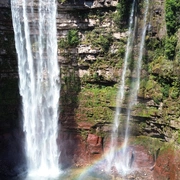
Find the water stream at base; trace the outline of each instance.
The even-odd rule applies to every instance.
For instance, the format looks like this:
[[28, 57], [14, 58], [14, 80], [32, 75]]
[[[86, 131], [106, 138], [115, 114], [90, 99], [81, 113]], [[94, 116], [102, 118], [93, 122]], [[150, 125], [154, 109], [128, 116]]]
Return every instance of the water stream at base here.
[[118, 133], [119, 126], [121, 119], [121, 106], [122, 106], [125, 94], [125, 89], [126, 71], [128, 67], [127, 62], [128, 60], [131, 56], [135, 34], [136, 24], [134, 21], [134, 17], [135, 5], [136, 1], [134, 0], [132, 6], [131, 13], [129, 21], [129, 33], [128, 40], [126, 48], [126, 52], [124, 60], [124, 66], [121, 79], [121, 82], [116, 100], [116, 108], [113, 127], [111, 135], [110, 153], [108, 154], [106, 158], [108, 163], [107, 171], [111, 171], [114, 168], [120, 173], [125, 175], [131, 171], [131, 162], [134, 155], [133, 154], [133, 150], [129, 150], [127, 144], [128, 144], [129, 134], [129, 123], [131, 114], [131, 110], [133, 106], [137, 103], [137, 96], [140, 84], [141, 60], [142, 62], [143, 51], [145, 40], [146, 30], [147, 26], [146, 24], [149, 5], [149, 1], [147, 0], [144, 1], [145, 8], [143, 20], [142, 31], [140, 41], [139, 52], [138, 57], [137, 64], [135, 69], [137, 77], [136, 80], [134, 87], [130, 90], [130, 98], [128, 106], [125, 128], [125, 133], [123, 145], [122, 150], [122, 151], [119, 155], [116, 151], [118, 147], [117, 140], [118, 142], [118, 137], [119, 131]]
[[58, 112], [60, 88], [59, 69], [57, 58], [57, 47], [56, 24], [56, 0], [11, 0], [12, 15], [16, 49], [18, 56], [18, 67], [20, 83], [19, 84], [20, 93], [22, 97], [22, 104], [23, 126], [25, 134], [25, 148], [27, 159], [28, 175], [34, 177], [40, 176], [44, 177], [55, 176], [59, 174], [59, 166], [58, 162], [59, 158], [59, 154], [56, 141], [58, 133]]

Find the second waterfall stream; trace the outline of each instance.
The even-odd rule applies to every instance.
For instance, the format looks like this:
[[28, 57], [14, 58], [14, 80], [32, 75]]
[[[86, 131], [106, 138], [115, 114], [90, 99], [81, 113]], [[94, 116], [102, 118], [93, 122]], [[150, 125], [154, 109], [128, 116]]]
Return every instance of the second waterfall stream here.
[[[135, 63], [136, 65], [134, 69], [134, 73], [136, 74], [135, 83], [134, 81], [132, 88], [128, 91], [130, 91], [129, 100], [127, 106], [125, 125], [125, 129], [123, 129], [124, 133], [122, 149], [120, 153], [118, 151], [118, 139], [120, 134], [122, 129], [120, 129], [120, 124], [122, 120], [122, 106], [124, 102], [125, 94], [125, 89], [126, 75], [128, 67], [129, 67], [128, 62], [132, 57], [133, 59], [133, 48], [135, 44], [134, 42], [135, 40], [135, 33], [137, 26], [135, 18], [136, 8], [136, 0], [134, 0], [132, 4], [132, 7], [130, 16], [129, 21], [128, 38], [127, 42], [125, 55], [124, 60], [124, 64], [121, 76], [121, 79], [119, 88], [116, 99], [116, 108], [111, 135], [110, 151], [106, 157], [107, 162], [107, 166], [106, 171], [110, 171], [115, 168], [117, 172], [123, 175], [127, 174], [132, 171], [131, 165], [132, 163], [133, 150], [129, 150], [128, 146], [129, 134], [129, 125], [131, 114], [131, 110], [133, 106], [137, 103], [137, 96], [140, 84], [140, 79], [142, 59], [144, 50], [145, 39], [147, 27], [147, 18], [149, 6], [149, 0], [144, 0], [144, 10], [142, 24], [141, 37], [139, 37], [139, 44], [137, 45], [138, 49], [138, 57]], [[135, 57], [133, 60], [135, 61]]]

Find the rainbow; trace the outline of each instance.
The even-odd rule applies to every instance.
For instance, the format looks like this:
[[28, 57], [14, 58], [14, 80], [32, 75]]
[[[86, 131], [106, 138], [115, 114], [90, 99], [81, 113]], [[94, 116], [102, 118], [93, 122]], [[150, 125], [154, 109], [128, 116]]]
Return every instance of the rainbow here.
[[[125, 167], [126, 166], [122, 163], [122, 159], [123, 147], [124, 149], [123, 143], [120, 147], [116, 148], [115, 153], [117, 159], [115, 160], [115, 161], [111, 166], [111, 170], [109, 171], [108, 172], [107, 167], [108, 163], [107, 158], [110, 152], [111, 151], [107, 151], [101, 158], [97, 159], [90, 165], [83, 168], [81, 174], [76, 176], [75, 180], [81, 180], [88, 179], [88, 177], [94, 177], [98, 179], [107, 179], [107, 180], [111, 179], [115, 171], [121, 176], [127, 175], [127, 174], [132, 172], [133, 170], [133, 168]], [[127, 153], [132, 152], [132, 148], [128, 147], [127, 149]], [[119, 160], [117, 161], [118, 158]]]

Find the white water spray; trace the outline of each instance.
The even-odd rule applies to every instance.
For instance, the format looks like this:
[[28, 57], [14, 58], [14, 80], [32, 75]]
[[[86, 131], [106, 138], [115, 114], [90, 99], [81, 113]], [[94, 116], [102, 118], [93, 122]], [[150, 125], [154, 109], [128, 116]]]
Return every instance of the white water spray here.
[[[128, 39], [126, 47], [126, 51], [124, 61], [124, 65], [122, 74], [121, 78], [121, 82], [119, 88], [116, 99], [116, 109], [114, 118], [113, 127], [111, 135], [110, 153], [108, 154], [106, 158], [108, 163], [107, 170], [108, 171], [110, 171], [113, 165], [114, 166], [122, 166], [118, 163], [121, 163], [119, 159], [117, 159], [116, 154], [117, 143], [118, 137], [118, 131], [121, 115], [121, 107], [124, 99], [125, 91], [125, 81], [127, 68], [128, 64], [128, 60], [130, 57], [132, 50], [133, 41], [134, 41], [135, 32], [133, 28], [134, 26], [134, 21], [135, 5], [136, 1], [134, 0], [132, 6], [131, 12], [129, 20]], [[121, 167], [122, 169], [124, 168], [122, 167]]]
[[26, 141], [26, 147], [25, 148], [27, 157], [28, 169], [28, 174], [38, 176], [56, 176], [59, 172], [58, 162], [59, 156], [58, 150], [56, 142], [58, 129], [58, 112], [60, 88], [59, 72], [59, 68], [57, 60], [57, 49], [56, 26], [56, 0], [11, 0], [11, 5], [16, 48], [18, 56], [18, 66], [20, 82], [19, 88], [22, 99], [23, 116], [25, 137]]

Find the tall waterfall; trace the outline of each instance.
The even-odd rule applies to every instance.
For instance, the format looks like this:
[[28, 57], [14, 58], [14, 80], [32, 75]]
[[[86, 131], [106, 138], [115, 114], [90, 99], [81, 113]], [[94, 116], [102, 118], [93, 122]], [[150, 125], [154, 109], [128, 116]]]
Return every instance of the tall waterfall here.
[[145, 8], [142, 27], [142, 31], [140, 39], [140, 43], [139, 47], [138, 58], [135, 70], [136, 74], [136, 81], [133, 88], [130, 91], [130, 97], [128, 106], [126, 122], [125, 127], [125, 133], [123, 146], [122, 151], [120, 155], [115, 151], [118, 147], [117, 140], [118, 142], [118, 132], [119, 124], [121, 120], [121, 107], [123, 103], [125, 94], [125, 84], [126, 76], [125, 76], [128, 65], [127, 62], [131, 55], [133, 46], [133, 43], [135, 35], [136, 24], [134, 21], [134, 16], [135, 0], [133, 2], [129, 23], [129, 34], [126, 48], [126, 52], [124, 60], [124, 66], [121, 79], [121, 82], [117, 96], [116, 103], [116, 110], [115, 114], [113, 127], [111, 135], [111, 148], [110, 152], [107, 157], [108, 165], [108, 171], [113, 167], [115, 167], [117, 171], [123, 174], [125, 174], [131, 170], [130, 164], [130, 160], [132, 156], [132, 152], [127, 150], [127, 145], [129, 137], [129, 123], [131, 114], [131, 110], [133, 106], [137, 103], [137, 96], [140, 84], [141, 60], [142, 62], [143, 51], [145, 39], [147, 25], [147, 17], [149, 5], [149, 1], [145, 0], [144, 3]]
[[[128, 165], [131, 157], [128, 156], [129, 154], [127, 152], [127, 145], [129, 137], [129, 125], [131, 110], [133, 106], [137, 103], [137, 97], [140, 84], [140, 78], [141, 68], [143, 53], [144, 46], [146, 33], [147, 27], [147, 17], [149, 6], [149, 0], [145, 0], [144, 3], [144, 10], [145, 8], [144, 14], [142, 28], [141, 36], [140, 40], [139, 51], [137, 62], [135, 70], [136, 74], [136, 81], [132, 89], [131, 88], [130, 98], [128, 106], [127, 116], [126, 123], [125, 136], [123, 152], [124, 162], [126, 167], [130, 166]], [[131, 156], [131, 154], [129, 155]]]
[[11, 5], [16, 48], [18, 56], [18, 66], [20, 82], [19, 87], [22, 98], [23, 117], [25, 137], [25, 148], [27, 157], [28, 169], [29, 175], [42, 176], [49, 176], [59, 174], [58, 162], [59, 156], [58, 148], [56, 142], [58, 131], [58, 112], [60, 88], [59, 69], [57, 59], [57, 49], [56, 26], [56, 0], [11, 0]]
[[116, 162], [116, 152], [118, 137], [118, 130], [121, 117], [121, 107], [124, 99], [125, 91], [125, 85], [126, 73], [128, 65], [128, 59], [129, 59], [132, 52], [132, 48], [135, 34], [134, 28], [133, 28], [135, 24], [134, 22], [135, 6], [136, 0], [133, 0], [132, 9], [131, 7], [131, 12], [129, 20], [128, 38], [127, 42], [125, 55], [124, 62], [123, 73], [122, 71], [121, 81], [117, 95], [116, 100], [116, 108], [113, 125], [111, 136], [110, 152], [106, 158], [108, 163], [107, 170], [110, 171], [111, 167], [117, 165], [118, 167], [117, 166], [118, 170], [121, 165], [118, 163], [121, 161]]

